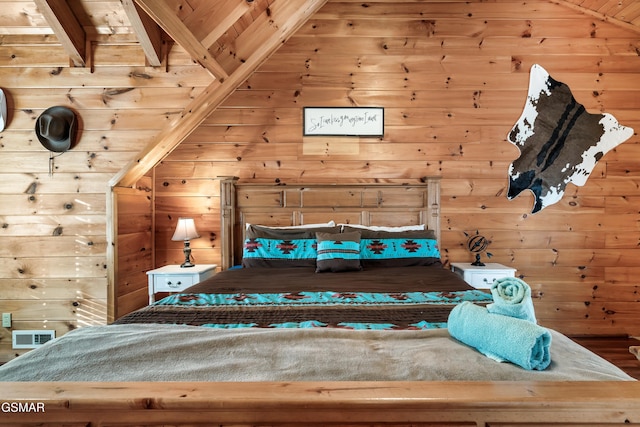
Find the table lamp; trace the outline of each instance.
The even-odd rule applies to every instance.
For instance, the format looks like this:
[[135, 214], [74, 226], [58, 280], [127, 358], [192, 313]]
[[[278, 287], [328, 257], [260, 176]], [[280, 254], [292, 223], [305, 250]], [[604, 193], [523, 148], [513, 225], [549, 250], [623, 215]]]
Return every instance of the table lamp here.
[[185, 258], [184, 263], [179, 266], [185, 268], [195, 266], [190, 262], [191, 256], [190, 240], [200, 237], [196, 229], [193, 218], [184, 218], [180, 217], [178, 221], [175, 231], [172, 237], [172, 241], [184, 241], [184, 246], [183, 251]]

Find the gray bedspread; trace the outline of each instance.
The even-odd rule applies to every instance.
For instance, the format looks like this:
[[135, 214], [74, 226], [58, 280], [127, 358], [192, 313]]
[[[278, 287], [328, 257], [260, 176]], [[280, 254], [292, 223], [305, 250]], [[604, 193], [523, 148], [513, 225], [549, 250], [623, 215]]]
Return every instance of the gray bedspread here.
[[530, 380], [538, 381], [557, 380], [634, 380], [621, 370], [560, 334], [552, 330], [551, 366], [543, 371], [528, 371], [508, 363], [499, 363], [458, 342], [450, 336], [446, 329], [419, 331], [366, 331], [334, 329], [255, 329], [227, 330], [175, 325], [125, 324], [81, 328], [65, 335], [0, 367], [0, 381], [296, 381], [363, 380], [385, 381], [408, 380], [468, 380], [487, 381]]

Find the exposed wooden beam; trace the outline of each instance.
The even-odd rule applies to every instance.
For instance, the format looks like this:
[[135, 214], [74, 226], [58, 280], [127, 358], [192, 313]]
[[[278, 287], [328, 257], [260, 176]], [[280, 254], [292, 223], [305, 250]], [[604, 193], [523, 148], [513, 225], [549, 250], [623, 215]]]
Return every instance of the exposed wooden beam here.
[[86, 33], [73, 13], [66, 0], [34, 0], [36, 5], [48, 23], [68, 54], [73, 64], [78, 67], [84, 67], [86, 64]]
[[125, 12], [128, 18], [144, 52], [148, 62], [152, 67], [157, 67], [161, 66], [162, 60], [162, 29], [143, 11], [135, 4], [133, 0], [121, 0]]
[[151, 0], [135, 0], [138, 5], [174, 40], [196, 61], [204, 67], [217, 79], [221, 81], [227, 78], [228, 74], [210, 54], [206, 47], [202, 45], [199, 41], [174, 12], [165, 1]]
[[325, 4], [328, 0], [273, 0], [272, 6], [283, 13], [272, 14], [270, 21], [264, 21], [263, 25], [271, 29], [260, 33], [264, 36], [258, 49], [252, 54], [224, 81], [215, 81], [202, 93], [189, 104], [178, 118], [171, 123], [151, 142], [147, 145], [137, 157], [110, 181], [111, 186], [132, 186], [150, 169], [163, 159], [185, 139], [238, 87], [318, 10]]
[[[263, 40], [269, 37], [273, 31], [273, 27], [280, 24], [275, 20], [280, 16], [288, 16], [296, 13], [297, 5], [286, 2], [272, 2], [266, 10], [258, 16], [255, 19], [232, 43], [232, 49], [233, 53], [232, 57], [235, 64], [233, 67], [237, 67], [249, 56], [263, 49]], [[228, 69], [231, 66], [227, 63], [225, 63]]]
[[[201, 43], [208, 48], [217, 40], [239, 19], [251, 8], [250, 4], [244, 0], [223, 0], [215, 2], [205, 2], [193, 13], [186, 18], [184, 22], [189, 28], [193, 29], [194, 34], [201, 39]], [[200, 33], [195, 33], [198, 29]]]

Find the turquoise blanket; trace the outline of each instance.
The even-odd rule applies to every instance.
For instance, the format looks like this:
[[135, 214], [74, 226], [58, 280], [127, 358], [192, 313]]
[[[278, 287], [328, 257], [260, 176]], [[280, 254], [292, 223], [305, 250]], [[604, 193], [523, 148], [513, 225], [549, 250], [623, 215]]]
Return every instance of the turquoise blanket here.
[[451, 312], [448, 319], [448, 329], [452, 337], [476, 349], [488, 357], [500, 361], [509, 361], [528, 370], [545, 370], [551, 362], [550, 355], [551, 335], [548, 330], [529, 321], [512, 317], [490, 313], [486, 308], [475, 305], [470, 302], [463, 302], [455, 307]]
[[272, 293], [256, 293], [176, 294], [168, 296], [155, 303], [156, 306], [167, 305], [192, 306], [290, 306], [323, 305], [397, 305], [432, 304], [440, 305], [455, 304], [464, 301], [471, 301], [485, 303], [492, 301], [492, 297], [486, 293], [478, 290], [464, 290], [466, 291], [442, 292], [352, 292], [314, 291]]
[[300, 328], [304, 329], [333, 328], [366, 330], [429, 329], [445, 328], [450, 309], [463, 301], [472, 301], [481, 305], [493, 301], [490, 294], [476, 290], [446, 292], [360, 292], [314, 291], [258, 293], [183, 293], [168, 296], [143, 310], [130, 313], [117, 321], [124, 323], [171, 323], [225, 329], [266, 328]]

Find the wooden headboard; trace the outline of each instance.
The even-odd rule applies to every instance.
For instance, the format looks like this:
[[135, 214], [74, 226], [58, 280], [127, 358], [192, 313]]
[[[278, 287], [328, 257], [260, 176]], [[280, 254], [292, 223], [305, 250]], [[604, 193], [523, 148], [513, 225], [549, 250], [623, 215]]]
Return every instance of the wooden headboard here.
[[277, 226], [288, 226], [328, 222], [332, 220], [338, 223], [393, 226], [425, 224], [436, 233], [438, 241], [440, 241], [440, 177], [427, 177], [422, 183], [409, 185], [397, 184], [291, 184], [281, 185], [242, 183], [235, 177], [220, 177], [221, 192], [222, 270], [226, 269], [240, 262], [244, 237], [245, 224], [250, 223]]

